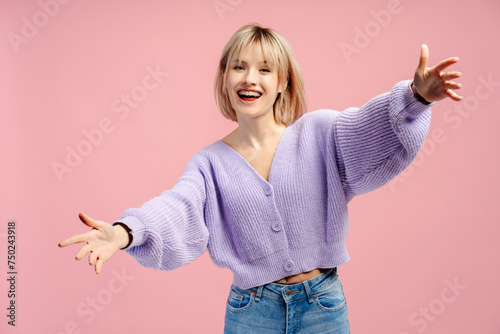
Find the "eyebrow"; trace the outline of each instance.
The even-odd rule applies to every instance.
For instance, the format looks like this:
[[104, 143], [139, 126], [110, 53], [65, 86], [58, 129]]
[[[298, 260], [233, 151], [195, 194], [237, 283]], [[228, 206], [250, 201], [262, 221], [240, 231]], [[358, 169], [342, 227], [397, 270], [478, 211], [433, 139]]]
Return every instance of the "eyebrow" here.
[[[265, 60], [258, 63], [259, 64], [267, 64], [269, 63]], [[232, 62], [235, 63], [240, 63], [240, 61], [241, 60], [236, 59]], [[243, 64], [247, 64], [247, 62], [243, 60], [241, 62]]]

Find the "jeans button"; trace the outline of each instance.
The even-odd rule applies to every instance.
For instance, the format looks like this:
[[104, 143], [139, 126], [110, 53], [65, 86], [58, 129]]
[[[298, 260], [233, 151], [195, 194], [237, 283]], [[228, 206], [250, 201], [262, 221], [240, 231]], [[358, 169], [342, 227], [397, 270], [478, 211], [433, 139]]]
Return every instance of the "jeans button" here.
[[287, 290], [286, 293], [287, 296], [290, 296], [294, 293], [290, 290]]

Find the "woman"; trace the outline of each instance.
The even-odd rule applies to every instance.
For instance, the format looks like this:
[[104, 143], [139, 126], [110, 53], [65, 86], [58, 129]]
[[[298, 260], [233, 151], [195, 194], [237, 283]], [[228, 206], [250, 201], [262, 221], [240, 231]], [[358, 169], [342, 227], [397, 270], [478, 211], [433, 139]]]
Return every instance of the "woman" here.
[[390, 92], [377, 96], [360, 108], [349, 108], [342, 112], [324, 109], [306, 113], [305, 95], [302, 77], [293, 52], [287, 41], [275, 30], [247, 24], [233, 35], [224, 48], [215, 80], [215, 97], [221, 112], [226, 118], [238, 122], [238, 128], [223, 138], [203, 148], [192, 157], [175, 186], [137, 208], [127, 209], [113, 225], [80, 214], [80, 219], [93, 229], [60, 242], [61, 247], [80, 242], [87, 242], [76, 255], [77, 261], [89, 253], [89, 263], [99, 274], [104, 263], [119, 249], [124, 249], [144, 266], [165, 270], [172, 270], [193, 261], [207, 249], [214, 263], [233, 271], [234, 279], [228, 296], [225, 321], [225, 333], [350, 333], [346, 301], [336, 268], [350, 260], [345, 243], [348, 227], [347, 203], [355, 196], [375, 189], [385, 184], [408, 166], [417, 154], [427, 133], [430, 122], [430, 107], [434, 102], [448, 97], [456, 101], [463, 99], [453, 91], [462, 86], [452, 81], [462, 75], [458, 72], [442, 72], [446, 67], [457, 62], [459, 58], [449, 58], [427, 69], [428, 49], [422, 44], [420, 60], [413, 79], [397, 83]]

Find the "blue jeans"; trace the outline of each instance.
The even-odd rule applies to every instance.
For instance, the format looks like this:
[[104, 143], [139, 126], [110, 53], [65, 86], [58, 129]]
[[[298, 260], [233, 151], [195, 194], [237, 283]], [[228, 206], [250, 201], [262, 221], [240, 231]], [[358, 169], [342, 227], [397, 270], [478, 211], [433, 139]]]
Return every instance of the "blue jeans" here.
[[234, 285], [231, 286], [226, 306], [224, 334], [240, 333], [269, 333], [300, 334], [311, 333], [318, 334], [322, 333], [349, 334], [350, 330], [346, 301], [342, 285], [338, 278], [336, 267], [327, 270], [315, 277], [304, 282], [293, 284], [285, 284], [271, 283], [248, 289], [242, 289]]

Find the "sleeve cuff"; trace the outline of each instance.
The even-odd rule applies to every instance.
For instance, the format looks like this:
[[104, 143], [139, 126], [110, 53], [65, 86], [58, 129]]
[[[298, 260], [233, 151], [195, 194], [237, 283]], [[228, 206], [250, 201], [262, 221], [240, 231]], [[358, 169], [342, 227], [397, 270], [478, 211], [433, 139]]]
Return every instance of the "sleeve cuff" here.
[[[412, 83], [413, 85], [413, 80], [406, 80], [406, 87], [404, 88], [402, 96], [400, 100], [400, 104], [401, 102], [405, 111], [400, 116], [406, 115], [408, 117], [413, 118], [417, 117], [427, 110], [437, 102], [430, 102], [426, 101], [422, 98], [423, 101], [419, 100], [414, 94], [411, 88]], [[425, 103], [422, 102], [425, 101]]]
[[417, 96], [414, 95], [416, 94], [413, 94], [413, 89], [412, 91], [411, 86], [413, 86], [413, 80], [411, 80], [410, 83], [410, 89], [412, 92], [413, 96], [417, 99], [416, 100], [420, 102], [425, 105], [429, 105], [433, 102], [430, 102], [426, 100], [417, 92]]
[[119, 224], [125, 228], [129, 234], [129, 244], [125, 247], [121, 250], [127, 250], [134, 247], [142, 244], [144, 239], [145, 227], [140, 221], [140, 220], [135, 217], [131, 216], [127, 216], [120, 219], [112, 223], [113, 226]]
[[121, 226], [127, 231], [128, 237], [129, 242], [128, 243], [125, 247], [121, 248], [123, 250], [127, 248], [132, 243], [133, 239], [133, 235], [131, 233], [131, 229], [126, 225], [121, 222], [114, 222], [112, 226], [120, 225]]

